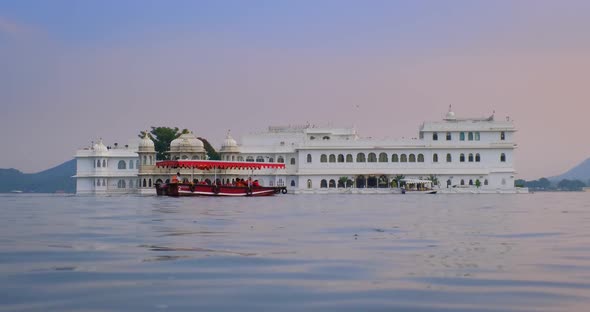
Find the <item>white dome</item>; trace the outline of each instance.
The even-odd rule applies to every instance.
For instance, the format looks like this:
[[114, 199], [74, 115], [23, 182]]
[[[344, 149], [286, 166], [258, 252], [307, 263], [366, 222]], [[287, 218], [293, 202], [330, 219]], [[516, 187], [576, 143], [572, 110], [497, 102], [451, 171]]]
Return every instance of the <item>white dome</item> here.
[[182, 150], [195, 150], [199, 151], [204, 150], [204, 146], [203, 141], [199, 140], [192, 132], [190, 133], [183, 134], [171, 142], [170, 147], [171, 152]]
[[228, 133], [222, 145], [222, 147], [237, 147], [237, 142], [233, 139], [228, 130]]
[[108, 149], [103, 143], [101, 138], [98, 143], [94, 144], [93, 149], [96, 152], [107, 152], [108, 150]]
[[455, 114], [452, 109], [452, 105], [449, 105], [449, 108], [447, 113], [445, 117], [445, 120], [456, 120], [456, 118]]
[[143, 138], [141, 139], [138, 147], [142, 150], [154, 150], [155, 145], [154, 144], [154, 143], [149, 137], [147, 134], [147, 131], [146, 131]]

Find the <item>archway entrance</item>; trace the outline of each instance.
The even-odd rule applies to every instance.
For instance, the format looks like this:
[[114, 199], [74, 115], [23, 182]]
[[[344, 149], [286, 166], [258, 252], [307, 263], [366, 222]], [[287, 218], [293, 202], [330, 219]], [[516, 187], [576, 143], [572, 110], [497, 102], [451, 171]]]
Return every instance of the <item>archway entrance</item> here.
[[365, 177], [361, 175], [356, 178], [356, 187], [359, 188], [365, 188], [366, 184], [366, 179]]
[[376, 188], [377, 186], [377, 177], [373, 176], [369, 176], [367, 180], [367, 187], [372, 188]]

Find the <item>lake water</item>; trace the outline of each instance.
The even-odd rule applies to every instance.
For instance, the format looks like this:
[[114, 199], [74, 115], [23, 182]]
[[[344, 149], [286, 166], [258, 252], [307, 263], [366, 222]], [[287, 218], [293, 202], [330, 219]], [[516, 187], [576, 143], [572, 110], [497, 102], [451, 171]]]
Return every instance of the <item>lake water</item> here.
[[537, 193], [521, 195], [282, 195], [266, 198], [178, 198], [130, 196], [96, 197], [21, 195], [0, 196], [0, 311], [404, 311], [588, 311], [590, 307], [590, 193]]

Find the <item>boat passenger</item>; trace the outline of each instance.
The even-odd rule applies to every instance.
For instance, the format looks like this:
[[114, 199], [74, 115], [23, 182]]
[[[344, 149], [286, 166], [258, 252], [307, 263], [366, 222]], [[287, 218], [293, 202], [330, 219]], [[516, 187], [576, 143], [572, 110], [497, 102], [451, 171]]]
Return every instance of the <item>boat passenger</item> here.
[[259, 187], [260, 185], [258, 180], [254, 180], [252, 183], [252, 186]]

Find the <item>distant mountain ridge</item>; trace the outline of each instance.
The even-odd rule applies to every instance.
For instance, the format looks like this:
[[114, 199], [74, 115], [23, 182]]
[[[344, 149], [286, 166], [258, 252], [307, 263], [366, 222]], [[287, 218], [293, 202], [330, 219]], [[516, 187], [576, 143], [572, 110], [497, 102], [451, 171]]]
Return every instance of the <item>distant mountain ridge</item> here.
[[53, 193], [58, 192], [75, 193], [75, 179], [71, 177], [76, 174], [76, 160], [72, 159], [57, 166], [37, 173], [27, 174], [15, 169], [0, 169], [0, 193], [8, 193], [14, 191], [20, 191], [28, 193]]
[[552, 181], [560, 181], [564, 179], [573, 180], [580, 180], [586, 183], [590, 180], [590, 157], [584, 161], [568, 171], [560, 175], [548, 178]]

